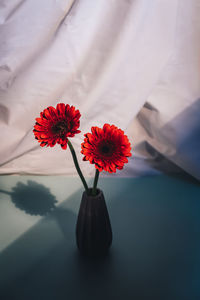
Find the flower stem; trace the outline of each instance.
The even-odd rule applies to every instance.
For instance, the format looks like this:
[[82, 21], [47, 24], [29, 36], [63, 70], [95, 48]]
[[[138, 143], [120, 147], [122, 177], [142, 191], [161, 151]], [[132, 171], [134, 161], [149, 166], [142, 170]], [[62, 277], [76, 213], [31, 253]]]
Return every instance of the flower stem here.
[[78, 174], [82, 182], [87, 193], [89, 192], [88, 186], [83, 175], [79, 166], [75, 151], [70, 141], [68, 139], [68, 144], [72, 155], [75, 166]]
[[98, 181], [99, 175], [99, 171], [97, 168], [96, 171], [94, 181], [92, 192], [92, 195], [95, 196], [96, 194], [96, 189]]

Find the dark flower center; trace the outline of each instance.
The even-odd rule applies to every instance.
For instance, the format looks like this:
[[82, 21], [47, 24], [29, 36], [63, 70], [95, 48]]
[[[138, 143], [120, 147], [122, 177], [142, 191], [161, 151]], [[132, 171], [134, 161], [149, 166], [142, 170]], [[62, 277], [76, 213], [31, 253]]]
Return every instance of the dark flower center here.
[[61, 136], [62, 136], [67, 133], [68, 129], [67, 123], [64, 121], [60, 121], [58, 122], [51, 127], [51, 129], [53, 133], [58, 135]]
[[106, 154], [109, 153], [110, 149], [107, 145], [104, 145], [101, 150], [102, 152]]
[[115, 149], [115, 146], [113, 144], [106, 141], [105, 141], [100, 145], [99, 149], [101, 154], [107, 156], [111, 156], [113, 153]]

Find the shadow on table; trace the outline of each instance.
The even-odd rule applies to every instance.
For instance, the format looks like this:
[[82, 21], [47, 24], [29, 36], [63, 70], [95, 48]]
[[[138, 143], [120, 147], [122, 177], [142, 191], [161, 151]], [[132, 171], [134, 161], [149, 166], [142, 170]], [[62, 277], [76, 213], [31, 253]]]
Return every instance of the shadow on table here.
[[[75, 237], [75, 229], [77, 216], [67, 207], [75, 208], [78, 212], [82, 191], [78, 191], [59, 206], [55, 205], [57, 201], [54, 195], [51, 194], [49, 189], [44, 186], [33, 181], [28, 181], [26, 185], [20, 182], [12, 189], [12, 192], [0, 191], [6, 194], [9, 194], [13, 203], [20, 209], [31, 215], [40, 215], [45, 217], [3, 251], [0, 256], [0, 267], [1, 271], [0, 282], [0, 299], [41, 299], [58, 299], [65, 298], [67, 293], [72, 300], [74, 292], [84, 299], [79, 291], [75, 289], [76, 281], [79, 282], [81, 276], [83, 282], [91, 273], [93, 278], [97, 270], [99, 270], [99, 276], [106, 271], [104, 268], [108, 265], [110, 260], [109, 255], [105, 258], [91, 260], [83, 257], [79, 253], [76, 248]], [[80, 274], [83, 270], [84, 274]]]
[[18, 182], [15, 187], [13, 187], [11, 192], [6, 191], [1, 189], [0, 192], [3, 193], [10, 195], [12, 201], [15, 205], [16, 207], [30, 215], [38, 215], [42, 216], [46, 215], [57, 207], [55, 205], [57, 202], [55, 196], [50, 193], [50, 189], [41, 184], [39, 184], [36, 182], [28, 179], [27, 184], [21, 183], [23, 182]]
[[1, 299], [5, 300], [66, 299], [75, 300], [84, 299], [131, 299], [141, 300], [145, 299], [174, 300], [195, 300], [200, 298], [200, 291], [199, 287], [200, 247], [199, 237], [200, 231], [200, 193], [199, 186], [189, 182], [164, 176], [157, 176], [136, 179], [112, 178], [100, 179], [100, 188], [102, 184], [110, 215], [113, 231], [113, 245], [108, 256], [103, 259], [90, 260], [80, 256], [76, 249], [75, 236], [76, 215], [73, 211], [77, 212], [80, 204], [81, 194], [80, 189], [55, 209], [0, 254], [0, 262], [1, 276], [0, 281], [2, 294]]

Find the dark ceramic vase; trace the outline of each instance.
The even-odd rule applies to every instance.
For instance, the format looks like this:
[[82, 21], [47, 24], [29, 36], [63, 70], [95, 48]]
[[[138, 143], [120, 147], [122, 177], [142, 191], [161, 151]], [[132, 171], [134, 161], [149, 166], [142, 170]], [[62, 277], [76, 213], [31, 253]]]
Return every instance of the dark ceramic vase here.
[[104, 196], [102, 191], [98, 189], [96, 196], [89, 195], [85, 192], [83, 193], [77, 221], [76, 230], [76, 239], [78, 248], [82, 254], [89, 256], [102, 256], [106, 254], [112, 242], [112, 231], [108, 212], [105, 201]]

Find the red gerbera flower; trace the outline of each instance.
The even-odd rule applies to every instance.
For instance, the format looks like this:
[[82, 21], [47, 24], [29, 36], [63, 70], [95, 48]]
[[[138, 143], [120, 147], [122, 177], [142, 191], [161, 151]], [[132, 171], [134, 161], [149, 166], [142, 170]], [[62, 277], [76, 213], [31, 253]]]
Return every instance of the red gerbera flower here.
[[116, 171], [116, 169], [122, 169], [125, 163], [129, 162], [127, 158], [131, 156], [131, 146], [127, 136], [126, 136], [122, 130], [113, 125], [105, 124], [103, 128], [93, 127], [91, 129], [92, 133], [85, 134], [85, 138], [83, 143], [81, 145], [82, 149], [81, 153], [84, 154], [83, 160], [88, 160], [91, 164], [95, 164], [96, 169], [100, 171], [104, 170], [111, 173]]
[[53, 147], [56, 143], [60, 144], [63, 149], [67, 148], [68, 137], [72, 137], [76, 134], [82, 132], [78, 129], [80, 125], [80, 118], [81, 114], [80, 114], [79, 110], [75, 110], [75, 107], [63, 103], [59, 103], [55, 108], [51, 106], [45, 109], [40, 114], [40, 118], [36, 118], [36, 123], [33, 130], [35, 137], [38, 141], [42, 147], [47, 146]]

